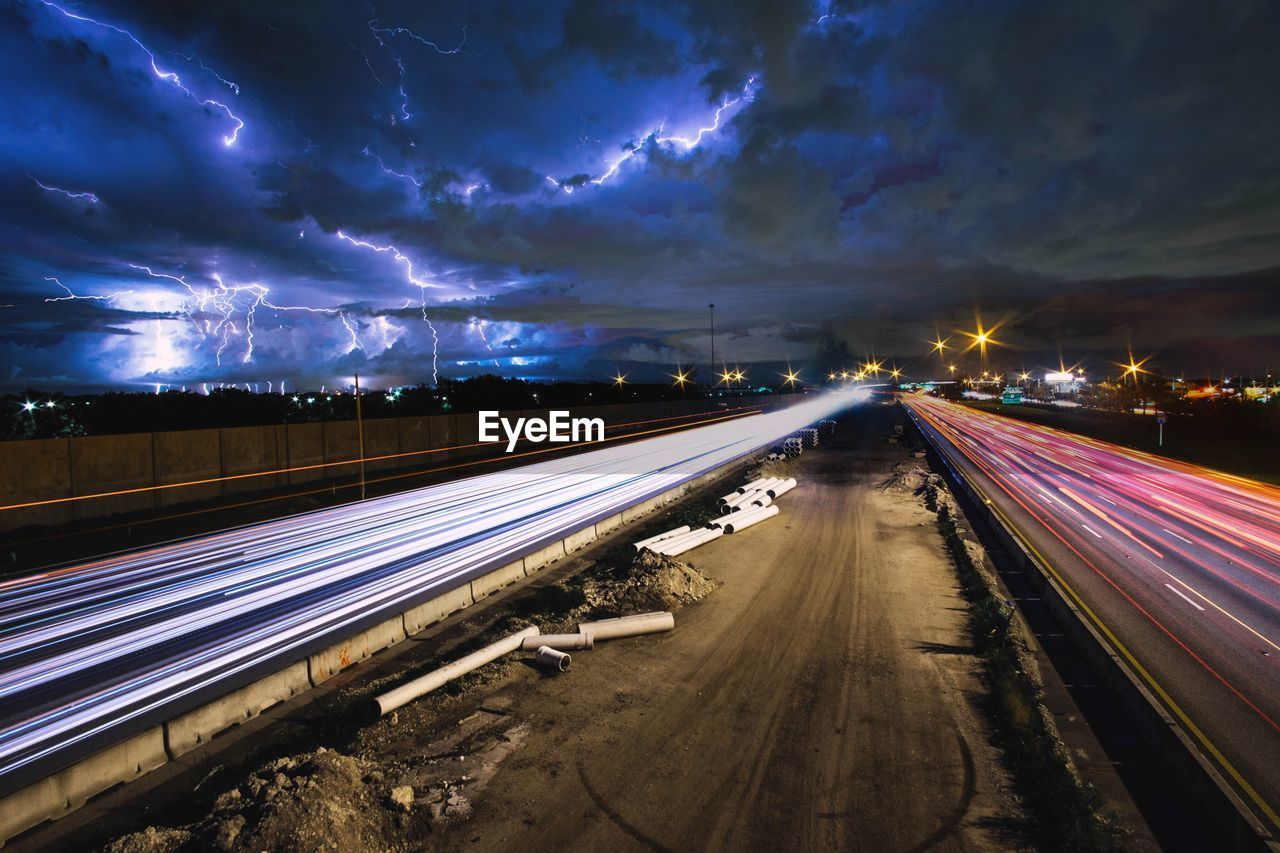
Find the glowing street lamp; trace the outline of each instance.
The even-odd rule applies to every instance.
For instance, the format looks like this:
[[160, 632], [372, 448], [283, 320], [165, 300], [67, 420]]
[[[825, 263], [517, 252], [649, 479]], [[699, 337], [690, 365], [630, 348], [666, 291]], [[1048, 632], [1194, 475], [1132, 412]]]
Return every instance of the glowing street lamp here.
[[901, 371], [895, 367], [890, 372], [891, 377], [898, 380], [901, 376]]
[[929, 342], [933, 349], [932, 351], [938, 353], [940, 356], [945, 354], [945, 351], [951, 348], [946, 344], [951, 338], [943, 339], [939, 336], [934, 340]]
[[29, 413], [34, 411], [37, 407], [37, 404], [29, 401], [24, 402], [22, 407], [24, 411]]
[[1116, 364], [1124, 370], [1123, 378], [1133, 378], [1137, 380], [1139, 374], [1148, 373], [1149, 371], [1144, 370], [1143, 366], [1151, 357], [1145, 358], [1141, 361], [1136, 361], [1130, 352], [1128, 364]]
[[957, 369], [957, 365], [953, 364], [948, 365], [948, 369], [951, 375], [954, 375]]
[[781, 374], [785, 380], [785, 384], [788, 384], [794, 387], [797, 380], [798, 380], [799, 376], [798, 372], [788, 369], [788, 372]]
[[619, 373], [613, 377], [613, 386], [621, 387], [626, 384], [627, 379], [625, 374]]
[[675, 374], [671, 375], [674, 381], [672, 385], [678, 385], [682, 390], [689, 380], [689, 376], [687, 372], [680, 370]]
[[981, 355], [985, 357], [986, 351], [988, 345], [997, 346], [1002, 346], [1002, 343], [994, 339], [993, 334], [999, 327], [984, 328], [980, 320], [974, 333], [965, 331], [961, 333], [970, 338], [970, 343], [965, 347], [965, 351], [969, 351], [975, 347], [979, 349]]

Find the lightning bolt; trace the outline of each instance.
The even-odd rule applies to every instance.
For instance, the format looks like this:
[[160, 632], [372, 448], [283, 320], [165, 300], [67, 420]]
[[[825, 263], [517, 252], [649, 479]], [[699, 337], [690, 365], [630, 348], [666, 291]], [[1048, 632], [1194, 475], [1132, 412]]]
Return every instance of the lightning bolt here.
[[59, 13], [70, 20], [89, 24], [112, 31], [127, 38], [147, 56], [152, 72], [156, 77], [182, 92], [185, 96], [202, 106], [219, 110], [235, 125], [230, 134], [223, 137], [224, 146], [230, 147], [236, 143], [240, 131], [246, 124], [224, 103], [215, 99], [199, 97], [183, 83], [179, 75], [175, 71], [164, 70], [159, 67], [154, 53], [130, 31], [115, 25], [73, 12], [49, 0], [38, 0], [42, 5]]
[[45, 298], [43, 302], [48, 303], [78, 300], [111, 302], [123, 295], [129, 294], [134, 291], [122, 291], [107, 295], [79, 295], [74, 292], [54, 276], [45, 276], [43, 280], [52, 282], [65, 291], [68, 295], [57, 297]]
[[[433, 49], [439, 55], [455, 55], [461, 53], [467, 41], [467, 23], [463, 23], [461, 40], [457, 46], [451, 49], [441, 48], [438, 44], [419, 35], [404, 27], [382, 27], [376, 15], [368, 21], [370, 30], [378, 37], [384, 35], [390, 38], [400, 35], [404, 35]], [[379, 38], [380, 45], [383, 42]]]
[[198, 54], [186, 54], [176, 51], [172, 51], [173, 55], [178, 56], [190, 62], [194, 61], [205, 71], [211, 75], [222, 84], [232, 90], [235, 95], [239, 96], [240, 92], [240, 85], [221, 76], [217, 71], [206, 65]]
[[426, 306], [426, 289], [431, 288], [440, 288], [441, 286], [416, 276], [413, 262], [392, 244], [381, 246], [363, 240], [354, 238], [340, 230], [335, 233], [339, 238], [355, 246], [381, 253], [389, 253], [405, 268], [407, 282], [419, 288], [420, 303], [422, 319], [426, 322], [431, 332], [433, 341], [432, 360], [433, 385], [438, 384], [438, 331], [428, 316]]
[[398, 36], [405, 36], [433, 49], [439, 55], [453, 55], [461, 53], [467, 38], [467, 24], [463, 24], [461, 41], [456, 48], [444, 49], [434, 42], [404, 27], [385, 27], [381, 25], [375, 7], [369, 2], [370, 17], [368, 27], [374, 38], [397, 66], [399, 77], [398, 91], [401, 99], [400, 118], [406, 122], [414, 116], [409, 110], [409, 99], [406, 89], [406, 69], [401, 54], [389, 43]]
[[[606, 170], [597, 177], [590, 178], [584, 183], [598, 186], [602, 185], [616, 176], [623, 165], [642, 151], [643, 143], [651, 140], [656, 144], [682, 148], [687, 152], [700, 145], [706, 136], [717, 131], [724, 113], [741, 103], [750, 101], [755, 95], [757, 78], [753, 75], [749, 77], [736, 97], [723, 99], [720, 105], [713, 114], [710, 125], [699, 128], [693, 136], [664, 135], [665, 121], [641, 136], [639, 143], [630, 143], [619, 157], [610, 162]], [[563, 181], [547, 175], [546, 180], [558, 189], [570, 195], [579, 184]]]
[[372, 152], [367, 145], [363, 148], [361, 153], [365, 156], [376, 160], [380, 168], [384, 173], [393, 177], [411, 182], [416, 188], [421, 189], [424, 185], [413, 176], [395, 171], [387, 166], [380, 155]]
[[[148, 266], [130, 263], [130, 267], [153, 278], [168, 280], [182, 286], [190, 297], [190, 304], [184, 304], [184, 312], [204, 338], [217, 338], [220, 342], [215, 354], [216, 363], [221, 366], [222, 358], [235, 336], [243, 329], [245, 348], [240, 363], [250, 363], [255, 351], [255, 324], [257, 310], [261, 307], [278, 312], [302, 312], [337, 316], [353, 340], [353, 348], [364, 349], [355, 330], [341, 309], [277, 304], [269, 299], [269, 288], [257, 282], [246, 284], [226, 284], [218, 273], [211, 275], [217, 286], [212, 288], [197, 288], [181, 276], [155, 271]], [[217, 322], [207, 319], [202, 324], [193, 316], [197, 312], [217, 315]], [[237, 326], [236, 315], [243, 315], [242, 325]]]
[[32, 176], [27, 176], [39, 187], [44, 191], [61, 194], [72, 199], [86, 198], [92, 204], [97, 204], [100, 199], [96, 194], [87, 191], [81, 192], [71, 191], [58, 187], [45, 184]]
[[[494, 352], [493, 348], [490, 344], [485, 331], [485, 321], [479, 318], [472, 317], [471, 322], [472, 326], [476, 329], [487, 350], [492, 353]], [[494, 362], [495, 366], [501, 367], [500, 361], [495, 357]]]

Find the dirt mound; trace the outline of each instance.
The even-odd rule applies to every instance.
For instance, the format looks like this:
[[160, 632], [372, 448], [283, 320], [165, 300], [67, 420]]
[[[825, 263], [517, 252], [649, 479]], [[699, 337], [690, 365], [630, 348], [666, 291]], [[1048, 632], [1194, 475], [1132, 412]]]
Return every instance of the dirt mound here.
[[389, 785], [375, 763], [321, 748], [311, 753], [277, 759], [249, 776], [244, 783], [218, 796], [212, 812], [200, 823], [180, 829], [148, 829], [115, 840], [106, 848], [113, 853], [157, 853], [182, 850], [269, 851], [313, 851], [318, 849], [385, 850], [392, 838], [404, 837], [412, 810], [412, 795]]
[[888, 479], [881, 484], [882, 489], [918, 494], [937, 489], [942, 483], [941, 477], [921, 466], [910, 463], [904, 463], [896, 467]]
[[646, 550], [636, 556], [623, 577], [589, 578], [584, 586], [587, 605], [593, 613], [602, 614], [606, 612], [627, 613], [672, 609], [700, 600], [714, 590], [715, 582], [691, 566], [673, 558]]
[[181, 850], [192, 839], [192, 834], [186, 830], [176, 829], [161, 829], [149, 827], [142, 831], [114, 840], [103, 849], [108, 853], [170, 853]]

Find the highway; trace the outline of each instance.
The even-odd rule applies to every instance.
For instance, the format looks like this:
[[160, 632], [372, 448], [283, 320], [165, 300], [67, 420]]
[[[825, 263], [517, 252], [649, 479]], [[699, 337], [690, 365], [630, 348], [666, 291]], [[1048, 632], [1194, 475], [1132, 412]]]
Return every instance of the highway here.
[[1274, 834], [1280, 827], [1280, 509], [1279, 488], [922, 396], [904, 396], [902, 400], [925, 430], [941, 442], [954, 466], [987, 497], [1024, 538], [1067, 582], [1103, 626], [1137, 660], [1139, 674], [1245, 802]]
[[91, 752], [338, 641], [380, 618], [387, 618], [555, 539], [718, 467], [846, 407], [858, 392], [829, 393], [770, 414], [741, 418], [511, 469], [238, 529], [0, 583], [0, 794], [22, 786]]

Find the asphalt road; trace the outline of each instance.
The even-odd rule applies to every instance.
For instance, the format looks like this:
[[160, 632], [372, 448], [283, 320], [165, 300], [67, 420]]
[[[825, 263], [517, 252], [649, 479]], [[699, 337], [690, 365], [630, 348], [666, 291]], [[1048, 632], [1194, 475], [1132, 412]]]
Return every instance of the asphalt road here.
[[721, 584], [707, 599], [679, 610], [674, 633], [601, 644], [557, 678], [509, 686], [490, 701], [532, 729], [485, 789], [470, 820], [445, 832], [440, 848], [478, 850], [951, 850], [1008, 849], [1018, 843], [1009, 832], [1020, 817], [978, 707], [983, 694], [979, 661], [971, 652], [966, 627], [966, 605], [934, 516], [911, 494], [877, 488], [905, 454], [880, 438], [895, 410], [872, 405], [856, 410], [824, 446], [788, 464], [800, 486], [778, 500], [780, 516], [680, 556]]
[[835, 392], [772, 414], [736, 420], [298, 516], [0, 583], [0, 793], [35, 779], [73, 758], [201, 702], [213, 690], [230, 689], [336, 641], [522, 553], [773, 442], [847, 405], [849, 394]]
[[1061, 575], [1144, 670], [1148, 684], [1271, 831], [1280, 830], [1280, 584], [1280, 488], [924, 397], [907, 397], [903, 400], [946, 447], [953, 463], [996, 504], [998, 508]]

